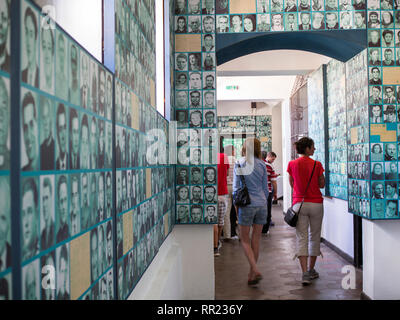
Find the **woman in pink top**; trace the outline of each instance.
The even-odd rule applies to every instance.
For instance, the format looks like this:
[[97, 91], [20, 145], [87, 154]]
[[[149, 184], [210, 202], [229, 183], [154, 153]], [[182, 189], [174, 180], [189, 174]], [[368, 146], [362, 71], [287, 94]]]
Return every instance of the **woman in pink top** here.
[[[325, 183], [324, 170], [321, 163], [310, 158], [314, 153], [315, 149], [313, 140], [307, 137], [304, 137], [295, 143], [296, 151], [301, 156], [297, 159], [289, 162], [287, 171], [289, 174], [289, 182], [293, 190], [293, 202], [294, 210], [297, 212], [304, 197], [304, 202], [299, 215], [296, 228], [297, 248], [296, 257], [298, 257], [303, 274], [302, 279], [303, 285], [310, 284], [311, 280], [318, 278], [319, 274], [314, 268], [317, 258], [320, 254], [320, 244], [321, 228], [323, 216], [323, 199], [320, 189], [325, 187]], [[310, 183], [306, 193], [305, 193], [309, 180]], [[309, 269], [307, 266], [309, 256]]]

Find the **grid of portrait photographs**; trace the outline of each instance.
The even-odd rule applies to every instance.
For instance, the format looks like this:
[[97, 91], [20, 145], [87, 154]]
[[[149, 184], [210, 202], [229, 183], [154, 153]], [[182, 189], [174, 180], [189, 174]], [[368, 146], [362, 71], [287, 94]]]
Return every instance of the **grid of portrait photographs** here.
[[[29, 1], [22, 1], [21, 14], [22, 21], [21, 44], [21, 105], [20, 109], [21, 129], [21, 211], [20, 215], [21, 223], [22, 299], [77, 299], [87, 291], [93, 292], [93, 297], [98, 297], [95, 292], [101, 290], [107, 298], [113, 296], [112, 286], [102, 287], [103, 278], [111, 272], [113, 259], [111, 230], [112, 226], [112, 161], [111, 156], [112, 140], [112, 74], [94, 59], [60, 28], [45, 28], [41, 24], [44, 19], [38, 7]], [[91, 253], [89, 262], [79, 259], [84, 248], [90, 248]], [[46, 276], [42, 269], [55, 270], [55, 279]], [[77, 268], [89, 270], [87, 274], [81, 275], [71, 272]], [[85, 285], [76, 286], [82, 275]], [[96, 238], [88, 237], [95, 232]]]
[[348, 212], [370, 219], [370, 177], [369, 158], [368, 93], [367, 51], [366, 49], [346, 63], [346, 94], [347, 124], [348, 130], [347, 134], [348, 156]]
[[[175, 190], [174, 186], [175, 172], [172, 166], [168, 166], [168, 138], [169, 126], [167, 121], [157, 112], [155, 104], [155, 21], [155, 0], [140, 1], [118, 0], [115, 4], [116, 33], [115, 62], [116, 69], [115, 92], [116, 150], [116, 186], [117, 244], [117, 298], [122, 300], [128, 297], [155, 256], [163, 241], [172, 229], [175, 215]], [[159, 148], [151, 148], [156, 143]], [[162, 132], [155, 132], [156, 128]]]
[[[218, 142], [216, 103], [216, 65], [215, 42], [215, 1], [203, 0], [177, 0], [175, 4], [174, 18], [176, 47], [180, 47], [178, 41], [186, 41], [195, 37], [199, 48], [194, 51], [175, 51], [174, 95], [175, 119], [177, 123], [177, 150], [176, 197], [177, 201], [176, 210], [176, 223], [183, 224], [194, 224], [215, 223], [217, 216], [217, 170]], [[180, 177], [186, 173], [185, 180]]]
[[[217, 33], [266, 32], [287, 31], [326, 30], [366, 29], [366, 18], [365, 14], [366, 4], [366, 0], [285, 0], [264, 0], [242, 1], [216, 0], [216, 29]], [[201, 0], [188, 0], [189, 4], [192, 2], [198, 2]], [[205, 0], [203, 2], [209, 2]]]
[[262, 150], [268, 151], [272, 150], [272, 117], [269, 115], [262, 115], [258, 116], [218, 116], [218, 131], [220, 135], [247, 134], [254, 134], [261, 142], [261, 146]]
[[327, 79], [328, 123], [329, 167], [329, 195], [336, 198], [347, 200], [347, 136], [346, 115], [345, 64], [339, 61], [332, 59], [327, 66]]
[[[314, 140], [315, 147], [316, 149], [313, 156], [313, 159], [321, 162], [322, 166], [326, 169], [325, 164], [325, 116], [324, 96], [323, 79], [323, 68], [321, 67], [312, 73], [308, 78], [307, 83], [308, 105], [308, 133], [310, 137]], [[322, 194], [325, 194], [325, 188], [321, 190]]]
[[11, 112], [10, 105], [10, 34], [10, 0], [0, 0], [0, 15], [2, 19], [0, 26], [0, 202], [2, 207], [0, 211], [0, 300], [7, 300], [12, 298], [12, 265], [11, 256], [12, 252], [11, 235], [11, 202], [10, 179], [10, 154], [11, 146], [10, 127], [11, 123], [10, 112]]
[[399, 207], [398, 201], [400, 193], [399, 187], [398, 162], [400, 129], [399, 125], [400, 121], [399, 107], [400, 99], [400, 88], [396, 85], [395, 80], [385, 80], [384, 73], [392, 68], [400, 65], [400, 1], [393, 1], [383, 0], [381, 1], [369, 1], [367, 10], [368, 22], [368, 61], [369, 105], [370, 139], [371, 183], [371, 219], [399, 219]]

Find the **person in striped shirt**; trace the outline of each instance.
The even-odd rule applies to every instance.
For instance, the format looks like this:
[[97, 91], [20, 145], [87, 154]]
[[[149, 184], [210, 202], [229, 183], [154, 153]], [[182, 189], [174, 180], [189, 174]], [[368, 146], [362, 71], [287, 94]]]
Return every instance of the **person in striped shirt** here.
[[278, 175], [276, 174], [272, 165], [276, 158], [277, 157], [275, 153], [271, 151], [267, 153], [268, 152], [264, 151], [262, 153], [262, 157], [266, 164], [267, 171], [268, 175], [268, 180], [269, 196], [267, 200], [268, 215], [267, 216], [267, 222], [264, 226], [262, 232], [264, 235], [268, 234], [269, 229], [270, 225], [274, 225], [272, 221], [271, 220], [272, 200], [277, 200], [277, 184], [276, 179]]

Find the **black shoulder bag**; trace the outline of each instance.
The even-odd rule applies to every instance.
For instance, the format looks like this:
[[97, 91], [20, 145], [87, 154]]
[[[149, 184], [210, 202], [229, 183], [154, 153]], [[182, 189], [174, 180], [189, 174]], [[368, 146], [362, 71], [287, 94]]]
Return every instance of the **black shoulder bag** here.
[[304, 196], [299, 209], [297, 212], [293, 209], [293, 206], [290, 207], [287, 211], [284, 216], [284, 220], [288, 225], [292, 227], [296, 227], [298, 219], [298, 215], [299, 215], [301, 209], [304, 202], [305, 196], [309, 186], [315, 169], [316, 164], [316, 160], [314, 163], [314, 165], [308, 184], [304, 193]]
[[[239, 188], [235, 194], [233, 201], [234, 205], [240, 207], [244, 207], [250, 204], [251, 203], [249, 193], [246, 185], [245, 180], [243, 175], [240, 175], [241, 181], [241, 187]], [[241, 167], [239, 162], [237, 162], [237, 164], [238, 165], [240, 169]]]

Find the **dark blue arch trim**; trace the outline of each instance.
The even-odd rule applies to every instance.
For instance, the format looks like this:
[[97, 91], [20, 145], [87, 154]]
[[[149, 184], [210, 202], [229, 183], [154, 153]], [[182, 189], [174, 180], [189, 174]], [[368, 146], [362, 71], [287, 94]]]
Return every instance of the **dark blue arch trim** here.
[[273, 50], [287, 49], [308, 51], [331, 57], [340, 61], [344, 62], [353, 57], [367, 47], [367, 30], [331, 30], [329, 31], [309, 31], [287, 32], [243, 33], [238, 34], [232, 33], [216, 34], [216, 46], [217, 64], [219, 65], [242, 56], [262, 51]]

